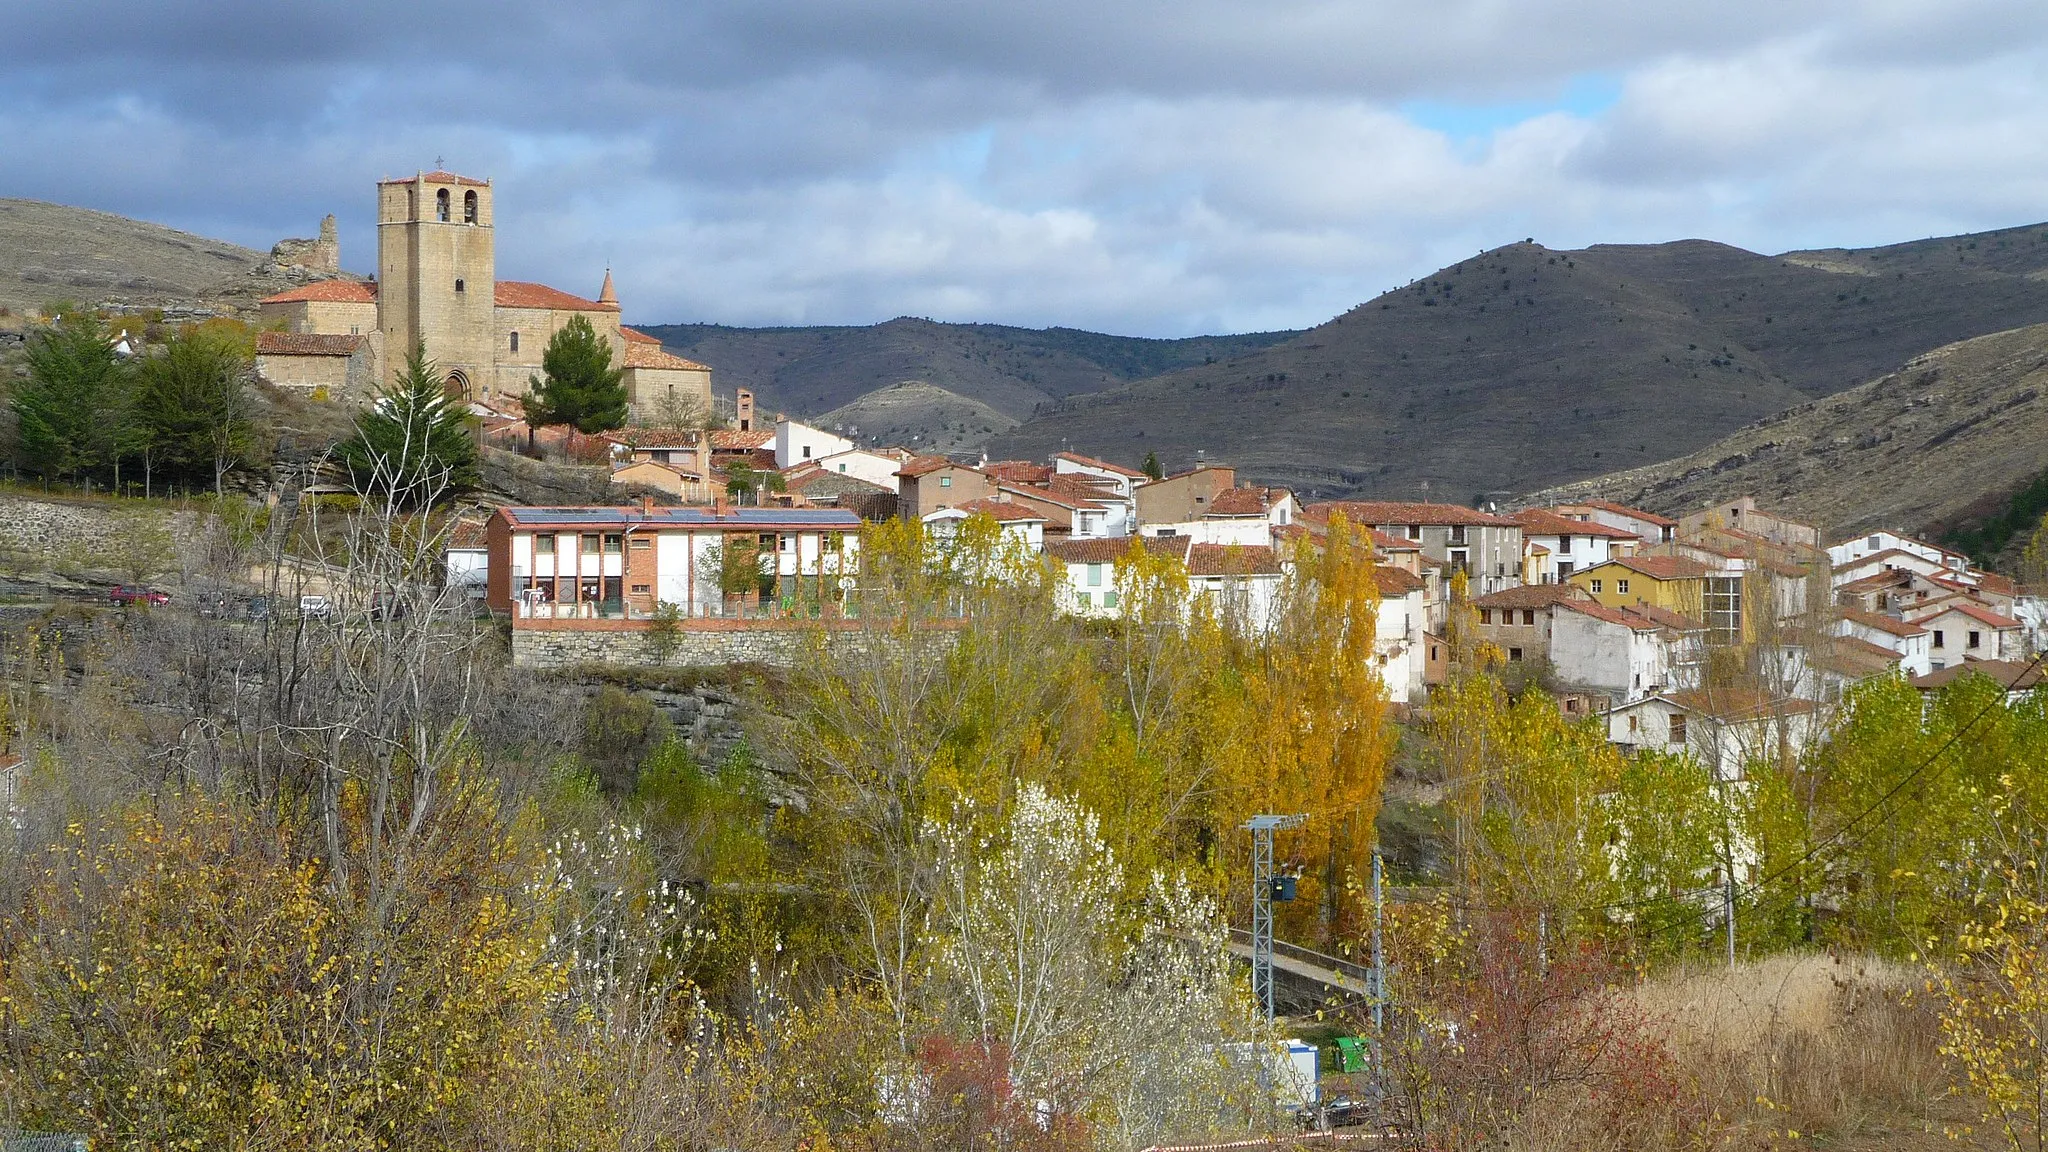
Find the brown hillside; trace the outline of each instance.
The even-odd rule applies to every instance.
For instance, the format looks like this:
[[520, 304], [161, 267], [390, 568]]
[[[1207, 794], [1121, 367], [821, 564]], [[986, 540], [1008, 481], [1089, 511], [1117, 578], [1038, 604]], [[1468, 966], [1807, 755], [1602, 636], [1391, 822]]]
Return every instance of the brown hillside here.
[[1823, 526], [1832, 539], [1882, 526], [1931, 533], [1984, 497], [2014, 490], [2048, 467], [2048, 323], [1975, 338], [1919, 355], [1879, 379], [1753, 424], [1682, 458], [1534, 493], [1525, 503], [1598, 496], [1674, 514], [1743, 494]]
[[992, 408], [922, 381], [906, 381], [896, 385], [875, 390], [815, 419], [820, 425], [865, 442], [903, 446], [925, 453], [966, 453], [984, 444], [994, 435], [1014, 427], [1018, 421]]
[[1279, 344], [1236, 358], [1068, 400], [996, 442], [1003, 455], [1036, 456], [1067, 442], [1098, 455], [1129, 459], [1154, 450], [1168, 468], [1187, 464], [1201, 449], [1258, 477], [1322, 494], [1418, 495], [1454, 500], [1523, 491], [1685, 454], [1768, 415], [1870, 379], [1906, 358], [1960, 339], [2048, 320], [2048, 226], [1888, 248], [1768, 257], [1705, 241], [1553, 251], [1531, 243], [1509, 245], [1453, 266]]
[[[1013, 423], [1062, 398], [1118, 386], [1130, 380], [1229, 357], [1288, 338], [1290, 332], [1164, 340], [1112, 336], [1058, 328], [1038, 330], [983, 324], [952, 324], [905, 317], [866, 327], [737, 328], [711, 325], [640, 325], [677, 353], [715, 366], [718, 389], [752, 388], [766, 408], [815, 419], [872, 392], [908, 381], [926, 382], [943, 391], [992, 408]], [[924, 422], [941, 418], [935, 410]]]
[[195, 306], [231, 310], [251, 307], [258, 299], [312, 278], [301, 270], [276, 268], [266, 253], [112, 214], [30, 200], [0, 198], [0, 305], [21, 313], [53, 300], [67, 299], [97, 306]]

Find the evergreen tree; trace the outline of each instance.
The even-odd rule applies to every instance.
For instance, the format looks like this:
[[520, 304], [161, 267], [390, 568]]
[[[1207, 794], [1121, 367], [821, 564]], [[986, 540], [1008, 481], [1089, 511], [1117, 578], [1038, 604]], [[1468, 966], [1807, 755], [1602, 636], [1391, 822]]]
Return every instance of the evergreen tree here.
[[229, 333], [195, 326], [173, 335], [162, 352], [147, 357], [140, 365], [131, 414], [133, 449], [144, 454], [151, 470], [160, 465], [187, 481], [210, 477], [216, 492], [221, 491], [226, 473], [250, 460], [255, 439], [246, 384], [250, 363], [243, 349]]
[[1155, 451], [1149, 451], [1142, 465], [1142, 470], [1146, 476], [1155, 481], [1163, 479], [1163, 471]]
[[423, 341], [409, 351], [403, 373], [357, 418], [355, 434], [337, 446], [336, 453], [358, 494], [389, 495], [398, 506], [412, 508], [454, 491], [474, 487], [479, 480], [477, 450], [461, 406], [449, 399], [441, 386], [435, 365], [427, 358]]
[[613, 367], [611, 347], [580, 314], [551, 338], [543, 356], [543, 377], [530, 377], [531, 390], [523, 402], [525, 415], [531, 426], [570, 423], [583, 433], [591, 434], [623, 426], [628, 412], [628, 399], [623, 383], [624, 367]]
[[111, 459], [117, 449], [113, 416], [120, 409], [128, 373], [99, 322], [89, 317], [69, 318], [37, 334], [28, 344], [28, 377], [14, 389], [9, 403], [18, 420], [18, 443], [23, 465], [42, 475], [59, 479], [74, 478]]

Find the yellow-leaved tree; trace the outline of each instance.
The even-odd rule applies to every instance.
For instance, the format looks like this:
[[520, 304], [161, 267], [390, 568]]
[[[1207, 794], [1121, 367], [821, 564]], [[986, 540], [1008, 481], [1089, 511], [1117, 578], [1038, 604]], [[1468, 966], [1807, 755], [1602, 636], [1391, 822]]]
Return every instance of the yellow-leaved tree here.
[[1369, 533], [1349, 525], [1341, 513], [1333, 516], [1320, 543], [1306, 537], [1297, 544], [1268, 632], [1233, 638], [1212, 682], [1211, 737], [1218, 792], [1216, 832], [1242, 838], [1235, 828], [1257, 813], [1304, 814], [1307, 822], [1288, 836], [1283, 858], [1291, 851], [1301, 872], [1300, 903], [1286, 913], [1287, 927], [1327, 943], [1353, 925], [1346, 894], [1368, 870], [1385, 773], [1393, 741], [1375, 649], [1379, 595]]

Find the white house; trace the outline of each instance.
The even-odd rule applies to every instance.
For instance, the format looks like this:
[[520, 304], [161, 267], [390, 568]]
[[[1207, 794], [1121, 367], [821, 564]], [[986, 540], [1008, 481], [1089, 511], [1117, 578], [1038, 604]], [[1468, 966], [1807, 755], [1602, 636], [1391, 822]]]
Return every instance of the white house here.
[[[843, 475], [885, 488], [893, 492], [899, 491], [897, 472], [912, 455], [900, 449], [852, 448], [814, 458], [812, 462], [827, 472]], [[792, 466], [781, 463], [783, 456], [778, 438], [778, 465], [785, 468]]]
[[1831, 565], [1838, 569], [1883, 553], [1895, 551], [1915, 556], [1939, 566], [1960, 572], [1968, 569], [1968, 558], [1963, 554], [1914, 538], [1887, 530], [1879, 530], [1832, 545], [1827, 549]]
[[1093, 458], [1069, 452], [1061, 452], [1053, 456], [1052, 463], [1055, 475], [1073, 475], [1084, 476], [1107, 482], [1116, 495], [1129, 499], [1134, 496], [1135, 488], [1149, 479], [1145, 473]]
[[1972, 660], [1911, 679], [1911, 684], [1925, 695], [1931, 695], [1966, 675], [1982, 675], [2006, 688], [2006, 699], [2009, 704], [2017, 704], [2039, 688], [2044, 678], [2048, 678], [2048, 669], [2029, 661], [1976, 661]]
[[1748, 764], [1767, 761], [1783, 762], [1798, 757], [1821, 730], [1815, 702], [1788, 697], [1775, 697], [1750, 689], [1692, 690], [1656, 694], [1615, 707], [1606, 712], [1609, 740], [1629, 751], [1654, 750], [1674, 753], [1689, 752], [1715, 771], [1717, 778], [1727, 783], [1743, 779]]
[[1300, 523], [1301, 507], [1291, 492], [1284, 488], [1232, 487], [1216, 493], [1207, 503], [1199, 519], [1143, 524], [1139, 534], [1149, 537], [1181, 538], [1204, 544], [1268, 547], [1275, 542], [1275, 530]]
[[1926, 675], [1931, 669], [1931, 633], [1927, 628], [1896, 618], [1844, 608], [1834, 630], [1837, 635], [1854, 637], [1897, 654], [1902, 668], [1909, 676]]
[[1131, 548], [1131, 538], [1096, 538], [1053, 542], [1044, 551], [1059, 568], [1063, 577], [1058, 594], [1061, 609], [1078, 615], [1101, 618], [1117, 618], [1121, 613], [1115, 579], [1115, 563]]
[[1566, 518], [1627, 530], [1636, 535], [1646, 546], [1672, 542], [1675, 538], [1678, 521], [1662, 515], [1604, 500], [1585, 500], [1555, 506], [1552, 511]]
[[1822, 703], [1839, 703], [1854, 685], [1898, 669], [1900, 658], [1897, 652], [1848, 635], [1819, 637], [1811, 644], [1785, 644], [1778, 646], [1775, 661], [1770, 670], [1770, 678], [1781, 686], [1787, 694]]
[[1529, 572], [1534, 583], [1556, 583], [1576, 571], [1605, 563], [1617, 556], [1632, 555], [1641, 542], [1637, 532], [1587, 519], [1573, 519], [1551, 509], [1532, 508], [1513, 513], [1511, 518], [1523, 525], [1523, 540], [1531, 555], [1543, 558]]
[[1044, 548], [1047, 518], [1028, 505], [1019, 502], [978, 499], [958, 506], [937, 509], [921, 518], [934, 536], [951, 536], [971, 515], [986, 514], [993, 518], [1005, 533], [1035, 553]]
[[777, 421], [773, 440], [777, 469], [786, 469], [801, 463], [850, 451], [856, 447], [851, 440], [785, 418]]
[[1381, 601], [1375, 621], [1375, 659], [1390, 702], [1397, 704], [1420, 704], [1426, 691], [1428, 611], [1426, 580], [1402, 568], [1379, 564], [1374, 569]]
[[1191, 597], [1198, 603], [1205, 603], [1221, 619], [1235, 622], [1248, 631], [1261, 632], [1271, 627], [1275, 619], [1284, 572], [1277, 551], [1270, 546], [1205, 543], [1189, 543], [1186, 563]]
[[1938, 671], [1964, 660], [2025, 660], [2025, 624], [1966, 598], [1957, 596], [1905, 611], [1905, 620], [1929, 631], [1929, 671]]
[[1550, 638], [1550, 662], [1557, 678], [1569, 686], [1599, 691], [1624, 701], [1697, 686], [1706, 630], [1704, 625], [1655, 606], [1610, 607], [1589, 599], [1561, 598], [1553, 604]]
[[486, 596], [489, 562], [486, 525], [470, 521], [458, 521], [450, 531], [444, 554], [444, 578], [446, 586], [461, 589], [472, 599], [482, 599]]

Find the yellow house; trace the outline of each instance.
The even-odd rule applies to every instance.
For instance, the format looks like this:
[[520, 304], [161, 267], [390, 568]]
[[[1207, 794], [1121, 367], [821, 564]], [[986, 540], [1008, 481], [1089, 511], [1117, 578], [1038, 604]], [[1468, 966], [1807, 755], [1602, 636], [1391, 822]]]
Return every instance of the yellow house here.
[[1703, 616], [1708, 568], [1697, 561], [1677, 556], [1627, 556], [1614, 559], [1570, 574], [1565, 581], [1581, 588], [1597, 603], [1618, 608], [1647, 603], [1699, 621]]

